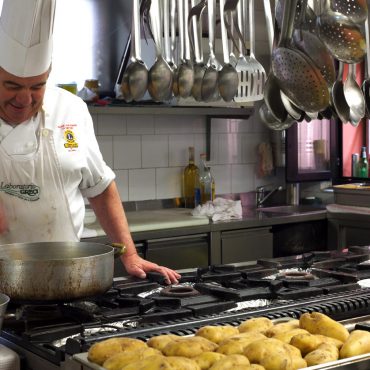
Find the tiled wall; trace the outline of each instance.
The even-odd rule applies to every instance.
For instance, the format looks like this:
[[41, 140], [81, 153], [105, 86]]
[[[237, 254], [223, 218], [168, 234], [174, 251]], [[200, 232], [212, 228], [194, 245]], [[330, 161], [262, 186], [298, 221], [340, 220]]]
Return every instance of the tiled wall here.
[[[206, 120], [204, 116], [178, 115], [136, 115], [94, 114], [93, 116], [97, 137], [101, 150], [106, 161], [116, 173], [120, 194], [123, 201], [173, 198], [181, 196], [182, 172], [188, 161], [188, 146], [195, 146], [196, 159], [199, 163], [199, 154], [206, 150]], [[257, 146], [260, 141], [269, 141], [269, 132], [256, 116], [252, 116], [248, 120], [238, 119], [213, 119], [211, 126], [211, 149], [212, 169], [216, 184], [216, 194], [236, 193], [252, 191], [260, 183], [273, 183], [277, 181], [276, 176], [260, 179], [256, 173], [258, 163]]]

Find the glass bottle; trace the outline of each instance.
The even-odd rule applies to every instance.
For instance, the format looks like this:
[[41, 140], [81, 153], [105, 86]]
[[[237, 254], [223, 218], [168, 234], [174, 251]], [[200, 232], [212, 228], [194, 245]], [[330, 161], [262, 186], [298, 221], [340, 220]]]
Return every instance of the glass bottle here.
[[201, 198], [201, 203], [203, 204], [208, 201], [213, 201], [215, 196], [215, 183], [209, 166], [207, 165], [206, 160], [206, 155], [207, 154], [203, 153], [200, 156], [201, 161], [200, 162], [199, 179]]
[[199, 168], [195, 165], [194, 160], [194, 147], [189, 147], [189, 161], [183, 172], [183, 195], [185, 204], [185, 208], [193, 208], [197, 206], [200, 202], [199, 174]]
[[367, 151], [366, 147], [362, 147], [360, 156], [357, 167], [357, 176], [363, 178], [367, 178], [368, 176], [368, 166]]

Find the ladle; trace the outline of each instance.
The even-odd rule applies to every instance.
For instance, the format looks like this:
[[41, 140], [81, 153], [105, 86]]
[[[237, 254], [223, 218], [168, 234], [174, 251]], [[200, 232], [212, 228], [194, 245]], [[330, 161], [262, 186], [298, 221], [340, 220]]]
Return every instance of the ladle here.
[[[223, 100], [230, 103], [236, 94], [238, 89], [238, 85], [239, 81], [237, 72], [234, 67], [230, 62], [230, 55], [228, 45], [228, 41], [226, 29], [224, 21], [224, 17], [220, 16], [221, 30], [221, 36], [223, 51], [223, 58], [224, 64], [218, 75], [218, 86], [219, 92]], [[224, 0], [219, 0], [220, 14], [223, 14], [224, 6]]]
[[149, 71], [149, 77], [148, 90], [152, 98], [156, 101], [165, 101], [172, 92], [173, 75], [170, 67], [162, 55], [162, 40], [161, 36], [162, 34], [160, 5], [159, 0], [152, 0], [150, 10], [150, 17], [151, 29], [153, 34], [156, 51], [156, 60]]
[[290, 40], [292, 36], [295, 11], [298, 0], [284, 1], [284, 8], [282, 28], [278, 45], [274, 50], [272, 56], [272, 69], [280, 87], [288, 98], [299, 108], [306, 112], [317, 112], [325, 109], [329, 103], [329, 93], [327, 84], [319, 70], [309, 58], [303, 53], [298, 50], [294, 49], [290, 46]]
[[221, 63], [217, 60], [214, 49], [215, 35], [215, 14], [216, 0], [208, 0], [207, 4], [208, 14], [208, 28], [209, 58], [206, 67], [202, 82], [201, 91], [202, 100], [206, 102], [218, 100], [220, 96], [218, 88], [218, 74], [221, 69]]
[[140, 7], [139, 0], [134, 0], [133, 3], [132, 31], [131, 46], [131, 56], [130, 58], [131, 62], [127, 67], [122, 77], [121, 89], [124, 99], [128, 102], [132, 100], [136, 101], [141, 100], [147, 90], [148, 84], [148, 70], [141, 58], [141, 48], [140, 25], [139, 15], [140, 13]]
[[177, 75], [179, 96], [182, 98], [188, 98], [191, 94], [192, 87], [194, 82], [194, 72], [190, 56], [190, 47], [189, 40], [188, 21], [189, 8], [188, 1], [178, 0], [178, 18], [180, 46], [180, 53], [181, 61], [179, 65]]
[[[175, 63], [172, 51], [172, 46], [171, 44], [174, 40], [174, 35], [175, 29], [174, 18], [176, 7], [175, 9], [176, 2], [168, 0], [162, 0], [163, 10], [163, 24], [164, 46], [164, 51], [165, 59], [167, 63], [171, 70], [172, 76], [171, 75], [172, 83], [172, 88], [168, 91], [168, 95], [165, 100], [169, 100], [172, 98], [172, 94], [174, 89], [175, 71], [177, 67]], [[178, 93], [177, 83], [174, 90]]]
[[345, 98], [350, 109], [350, 123], [354, 126], [358, 126], [359, 122], [365, 115], [365, 101], [361, 89], [357, 83], [356, 78], [356, 64], [349, 64], [348, 72], [346, 80], [343, 87], [344, 93]]
[[337, 59], [343, 62], [350, 63], [357, 63], [363, 60], [366, 50], [366, 42], [361, 30], [362, 29], [349, 20], [347, 16], [332, 10], [330, 4], [330, 0], [325, 0], [323, 12], [317, 17], [317, 26], [320, 38], [324, 43], [332, 55]]
[[344, 95], [343, 76], [344, 65], [343, 62], [339, 61], [339, 66], [336, 80], [333, 85], [331, 91], [331, 100], [336, 112], [338, 117], [342, 122], [342, 123], [346, 123], [350, 121], [350, 108], [348, 104]]
[[[201, 0], [198, 4], [194, 6], [194, 1], [192, 0], [192, 7], [189, 13], [188, 19], [189, 35], [190, 41], [193, 51], [195, 57], [194, 72], [194, 80], [191, 93], [196, 101], [202, 101], [202, 97], [201, 93], [202, 85], [203, 78], [206, 70], [206, 66], [203, 61], [203, 50], [201, 37], [202, 33], [202, 27], [201, 20], [202, 14], [207, 4], [206, 0]], [[191, 27], [193, 29], [191, 33], [190, 31]]]

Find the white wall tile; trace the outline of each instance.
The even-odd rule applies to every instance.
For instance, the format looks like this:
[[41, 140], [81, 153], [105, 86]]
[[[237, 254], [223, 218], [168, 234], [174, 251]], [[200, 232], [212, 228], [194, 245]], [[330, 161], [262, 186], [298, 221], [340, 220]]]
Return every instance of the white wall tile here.
[[219, 134], [219, 143], [218, 164], [226, 164], [241, 163], [241, 150], [240, 139], [237, 134]]
[[114, 167], [113, 152], [113, 147], [112, 143], [113, 141], [111, 136], [97, 136], [97, 140], [99, 145], [100, 150], [104, 159], [108, 166], [112, 168]]
[[232, 165], [231, 174], [231, 182], [232, 180], [231, 191], [233, 193], [238, 193], [252, 191], [255, 187], [255, 164], [247, 164], [245, 165]]
[[127, 134], [129, 135], [133, 135], [131, 134], [137, 135], [154, 134], [154, 120], [153, 116], [147, 115], [129, 115], [126, 117], [127, 127]]
[[155, 169], [137, 169], [133, 170], [129, 170], [129, 201], [140, 200], [147, 200], [156, 199]]
[[178, 197], [182, 197], [182, 179], [183, 167], [173, 167], [169, 168], [156, 168], [156, 199], [165, 199]]
[[[194, 134], [187, 134], [185, 135], [169, 135], [169, 166], [171, 167], [182, 166], [186, 166], [188, 162], [188, 146], [194, 146]], [[199, 153], [195, 153], [195, 158], [199, 157]]]
[[114, 136], [113, 139], [114, 166], [115, 169], [124, 169], [141, 168], [141, 136], [129, 135], [131, 136]]
[[223, 194], [227, 194], [231, 193], [231, 165], [215, 165], [211, 166], [211, 171], [215, 181], [215, 191], [216, 195]]
[[124, 135], [126, 132], [126, 119], [124, 115], [116, 114], [99, 114], [98, 117], [98, 135]]
[[206, 122], [205, 117], [198, 116], [180, 115], [168, 115], [164, 116], [155, 116], [154, 120], [155, 122], [155, 134], [176, 134], [199, 133], [205, 133], [206, 129]]
[[127, 170], [115, 170], [116, 178], [116, 182], [120, 196], [122, 201], [128, 201], [129, 199], [129, 171]]
[[161, 167], [168, 167], [169, 162], [169, 158], [168, 135], [142, 135], [142, 168]]

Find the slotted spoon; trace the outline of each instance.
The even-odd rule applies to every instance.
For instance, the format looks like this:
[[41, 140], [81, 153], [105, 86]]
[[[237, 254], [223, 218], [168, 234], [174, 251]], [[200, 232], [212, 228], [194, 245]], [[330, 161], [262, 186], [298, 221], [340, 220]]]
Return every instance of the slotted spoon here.
[[326, 82], [319, 70], [307, 56], [298, 50], [291, 47], [290, 42], [292, 37], [295, 12], [296, 10], [297, 0], [284, 1], [284, 8], [282, 26], [279, 42], [272, 54], [272, 69], [281, 89], [288, 98], [300, 109], [308, 113], [314, 113], [324, 110], [329, 104], [329, 90]]

